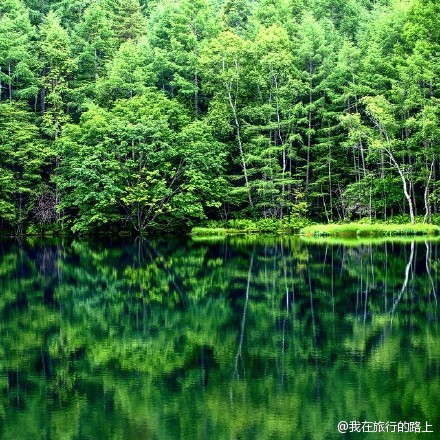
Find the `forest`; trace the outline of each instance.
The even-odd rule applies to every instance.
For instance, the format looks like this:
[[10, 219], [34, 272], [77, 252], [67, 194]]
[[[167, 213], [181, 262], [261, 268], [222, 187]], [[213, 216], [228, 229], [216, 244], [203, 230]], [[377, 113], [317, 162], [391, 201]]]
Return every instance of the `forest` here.
[[372, 221], [440, 222], [440, 19], [440, 1], [430, 0], [0, 0], [0, 231], [13, 234], [126, 232], [130, 233], [185, 232], [198, 225], [244, 221], [283, 222], [293, 226], [309, 222]]

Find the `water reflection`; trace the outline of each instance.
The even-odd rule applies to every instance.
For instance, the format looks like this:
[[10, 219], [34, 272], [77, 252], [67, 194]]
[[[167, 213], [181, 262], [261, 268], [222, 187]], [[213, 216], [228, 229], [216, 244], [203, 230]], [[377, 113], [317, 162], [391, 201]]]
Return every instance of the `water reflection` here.
[[440, 333], [438, 325], [439, 247], [437, 242], [422, 241], [345, 243], [308, 243], [295, 238], [233, 237], [225, 241], [180, 241], [168, 240], [103, 243], [74, 242], [4, 242], [0, 244], [1, 321], [0, 372], [0, 426], [2, 438], [96, 439], [185, 438], [336, 438], [339, 420], [382, 421], [429, 421], [440, 432]]

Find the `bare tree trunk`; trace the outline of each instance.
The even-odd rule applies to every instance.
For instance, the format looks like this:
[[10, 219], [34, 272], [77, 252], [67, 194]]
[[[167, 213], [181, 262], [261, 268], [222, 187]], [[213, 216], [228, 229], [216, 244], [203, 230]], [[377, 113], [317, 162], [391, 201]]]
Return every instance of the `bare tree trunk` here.
[[[241, 137], [239, 120], [238, 119], [236, 104], [236, 95], [234, 100], [231, 91], [232, 86], [230, 83], [226, 83], [227, 94], [230, 107], [233, 114], [235, 127], [236, 131], [236, 137], [238, 142], [241, 162], [245, 181], [246, 188], [248, 189], [248, 197], [249, 203], [252, 209], [254, 207], [252, 199], [251, 193], [248, 176], [246, 162], [243, 145]], [[224, 59], [223, 61], [223, 70], [225, 70]], [[238, 69], [237, 63], [235, 68]], [[238, 84], [235, 88], [238, 89]]]
[[[438, 207], [437, 204], [437, 197], [435, 197], [434, 200], [433, 206], [434, 210], [434, 214], [437, 214]], [[437, 174], [435, 165], [434, 164], [433, 171], [433, 180], [436, 181], [437, 181]], [[434, 161], [435, 163], [435, 158]]]
[[229, 100], [231, 107], [233, 113], [236, 131], [236, 135], [239, 147], [240, 156], [242, 164], [243, 174], [244, 174], [245, 184], [248, 190], [248, 197], [251, 208], [253, 208], [253, 203], [250, 188], [247, 171], [246, 161], [244, 151], [243, 145], [240, 132], [240, 125], [238, 119], [235, 105], [233, 104], [230, 92], [229, 93]]
[[371, 224], [372, 218], [372, 179], [370, 179], [370, 183], [369, 198], [369, 220]]
[[40, 100], [41, 112], [44, 116], [45, 110], [45, 99], [46, 91], [44, 86], [43, 86], [40, 92]]
[[8, 67], [9, 85], [9, 98], [10, 104], [12, 101], [12, 86], [11, 69], [11, 65], [9, 62]]
[[321, 190], [323, 203], [325, 213], [327, 220], [328, 224], [330, 222], [330, 218], [329, 217], [326, 203], [325, 198], [324, 192], [322, 188], [322, 184], [321, 186]]
[[404, 195], [408, 203], [411, 223], [414, 224], [415, 222], [414, 210], [412, 197], [410, 193], [410, 188], [407, 187], [409, 183], [402, 169], [395, 159], [389, 147], [385, 149], [385, 150], [392, 164], [397, 170], [402, 181]]
[[281, 127], [281, 123], [279, 103], [278, 94], [279, 93], [278, 88], [278, 79], [276, 73], [274, 76], [274, 80], [276, 91], [276, 111], [278, 131], [278, 137], [280, 142], [283, 147], [282, 152], [282, 193], [280, 211], [280, 217], [282, 220], [283, 216], [284, 201], [285, 193], [285, 175], [287, 164], [286, 155], [286, 151], [284, 145], [284, 141], [282, 136]]
[[333, 206], [332, 187], [332, 181], [331, 162], [331, 148], [329, 144], [329, 149], [328, 166], [328, 170], [329, 190], [329, 197], [330, 211], [330, 215], [332, 222], [333, 220]]
[[[307, 146], [306, 172], [306, 182], [305, 186], [306, 194], [308, 194], [308, 190], [310, 177], [310, 159], [311, 139], [312, 117], [311, 107], [312, 101], [312, 82], [310, 79], [309, 92], [309, 100], [308, 123]], [[309, 72], [311, 76], [312, 70], [311, 61], [310, 63]]]
[[426, 221], [431, 221], [431, 212], [429, 200], [429, 188], [433, 173], [435, 160], [433, 159], [431, 163], [430, 171], [429, 174], [425, 187], [424, 196], [425, 212], [424, 219], [424, 223], [428, 222]]
[[359, 145], [361, 156], [362, 165], [363, 177], [366, 178], [366, 169], [365, 154], [363, 145], [362, 140], [363, 139], [359, 139]]

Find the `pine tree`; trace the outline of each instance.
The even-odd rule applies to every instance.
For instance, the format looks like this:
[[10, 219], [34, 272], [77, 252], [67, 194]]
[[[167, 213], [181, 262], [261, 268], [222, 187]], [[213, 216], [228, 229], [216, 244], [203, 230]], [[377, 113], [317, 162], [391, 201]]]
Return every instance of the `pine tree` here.
[[42, 129], [48, 136], [55, 139], [60, 135], [63, 125], [68, 119], [65, 107], [64, 99], [68, 90], [68, 77], [73, 67], [73, 62], [71, 54], [70, 39], [67, 33], [61, 26], [58, 16], [51, 11], [47, 16], [40, 30], [40, 62], [42, 66], [42, 87], [40, 95], [40, 104], [43, 117]]
[[115, 35], [112, 27], [111, 14], [108, 8], [104, 2], [97, 1], [92, 3], [84, 12], [80, 21], [75, 28], [75, 32], [73, 38], [77, 60], [77, 79], [82, 86], [83, 82], [91, 82], [105, 74], [105, 65], [115, 53], [117, 44]]
[[38, 92], [38, 84], [36, 75], [37, 65], [34, 46], [32, 41], [35, 35], [35, 29], [30, 23], [28, 11], [20, 0], [5, 0], [0, 5], [0, 101], [7, 99], [10, 103], [15, 98], [34, 99], [34, 103]]
[[137, 39], [138, 37], [146, 35], [146, 20], [142, 12], [142, 9], [139, 0], [115, 0], [114, 5], [114, 9], [113, 28], [118, 39], [122, 42], [131, 39]]
[[200, 78], [198, 63], [201, 48], [204, 41], [218, 34], [218, 27], [214, 20], [213, 13], [207, 0], [182, 0], [178, 2], [166, 2], [163, 7], [150, 17], [150, 31], [149, 36], [155, 56], [155, 69], [158, 73], [158, 86], [163, 88], [169, 92], [170, 96], [176, 96], [183, 103], [193, 108], [194, 115], [198, 115], [201, 110], [206, 108], [206, 103], [201, 95]]
[[214, 108], [226, 111], [226, 115], [221, 116], [222, 119], [228, 119], [234, 133], [234, 143], [238, 151], [232, 152], [241, 169], [240, 175], [232, 178], [237, 181], [244, 180], [244, 184], [235, 188], [238, 193], [246, 196], [248, 200], [248, 208], [254, 213], [254, 207], [248, 153], [243, 136], [243, 121], [241, 112], [244, 104], [252, 93], [249, 80], [250, 64], [252, 49], [252, 44], [241, 37], [229, 31], [222, 33], [207, 46], [202, 54], [200, 61], [203, 85], [206, 93], [214, 95], [213, 100], [216, 104]]

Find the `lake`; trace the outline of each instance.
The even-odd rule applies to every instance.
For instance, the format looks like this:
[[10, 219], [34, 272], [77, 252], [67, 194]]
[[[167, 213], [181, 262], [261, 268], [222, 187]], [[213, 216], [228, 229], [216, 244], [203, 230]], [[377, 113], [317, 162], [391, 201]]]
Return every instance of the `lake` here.
[[[440, 242], [419, 240], [347, 242], [306, 241], [297, 237], [266, 237], [238, 236], [221, 239], [179, 240], [174, 239], [93, 241], [79, 240], [44, 240], [0, 241], [0, 330], [0, 438], [7, 439], [316, 439], [339, 438], [338, 426], [348, 438], [440, 438], [440, 333], [439, 320]], [[420, 431], [434, 431], [430, 434], [416, 434]]]

